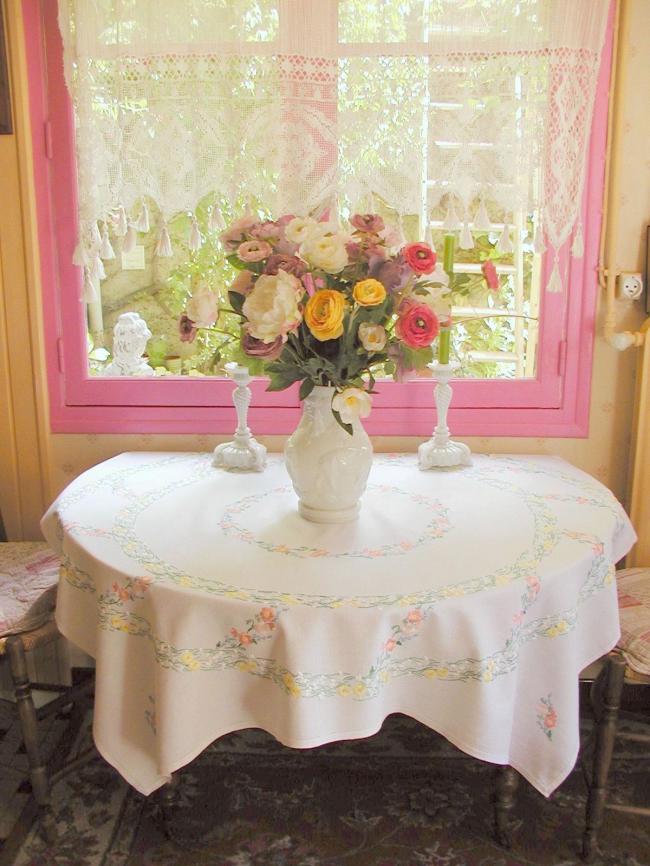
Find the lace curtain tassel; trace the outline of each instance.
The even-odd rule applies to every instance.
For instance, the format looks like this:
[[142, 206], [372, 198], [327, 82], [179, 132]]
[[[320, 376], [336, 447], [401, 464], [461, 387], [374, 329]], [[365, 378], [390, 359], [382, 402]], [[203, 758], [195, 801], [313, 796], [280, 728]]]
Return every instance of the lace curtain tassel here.
[[129, 224], [122, 243], [122, 252], [127, 254], [133, 251], [136, 245], [137, 239], [137, 232], [134, 224]]
[[492, 226], [485, 202], [482, 198], [481, 200], [473, 221], [473, 227], [475, 231], [488, 232], [492, 230]]
[[125, 210], [123, 206], [119, 206], [118, 210], [118, 214], [115, 228], [117, 236], [123, 237], [127, 234], [128, 228], [128, 223], [126, 214]]
[[582, 227], [582, 223], [580, 222], [575, 233], [571, 249], [571, 253], [574, 258], [582, 258], [584, 255], [584, 241]]
[[166, 223], [163, 223], [155, 249], [155, 255], [159, 257], [171, 257], [173, 254], [173, 249], [168, 229]]
[[98, 226], [96, 221], [93, 221], [91, 227], [90, 238], [90, 242], [92, 247], [97, 248], [101, 245], [101, 237]]
[[210, 211], [208, 228], [212, 231], [222, 232], [226, 226], [222, 212], [218, 204], [215, 202]]
[[82, 300], [87, 303], [96, 303], [98, 300], [98, 292], [96, 284], [91, 275], [90, 268], [86, 267], [84, 270], [84, 284]]
[[111, 260], [115, 259], [115, 253], [110, 241], [109, 237], [107, 224], [104, 221], [101, 237], [101, 243], [99, 253], [100, 257], [105, 260]]
[[193, 216], [192, 218], [188, 241], [188, 247], [191, 252], [196, 252], [201, 248], [203, 241], [199, 228], [196, 216]]
[[510, 227], [507, 222], [504, 226], [497, 243], [497, 250], [502, 253], [507, 254], [513, 252], [513, 246], [510, 234]]
[[93, 259], [89, 267], [89, 270], [91, 278], [96, 285], [98, 281], [106, 279], [106, 274], [104, 265], [98, 253]]
[[474, 248], [474, 242], [471, 230], [467, 221], [465, 221], [459, 237], [459, 248], [465, 250], [469, 250]]
[[443, 228], [448, 231], [456, 231], [460, 226], [460, 220], [456, 211], [455, 204], [453, 198], [450, 198], [450, 201], [445, 219], [443, 223]]
[[150, 223], [148, 207], [145, 201], [143, 199], [141, 211], [135, 224], [136, 231], [143, 233], [148, 233], [150, 229]]
[[557, 250], [555, 256], [553, 269], [549, 280], [545, 290], [551, 293], [561, 293], [563, 290], [563, 286], [559, 268], [559, 260]]
[[81, 267], [87, 265], [87, 258], [85, 248], [82, 240], [80, 239], [77, 244], [74, 251], [72, 259], [73, 264]]

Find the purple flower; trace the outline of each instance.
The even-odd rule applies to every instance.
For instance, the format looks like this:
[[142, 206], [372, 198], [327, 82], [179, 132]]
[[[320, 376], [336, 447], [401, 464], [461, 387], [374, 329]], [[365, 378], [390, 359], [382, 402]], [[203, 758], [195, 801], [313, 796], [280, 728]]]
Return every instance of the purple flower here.
[[307, 268], [306, 264], [295, 256], [282, 253], [275, 253], [269, 257], [263, 272], [270, 275], [277, 275], [278, 271], [281, 270], [294, 275], [300, 277], [306, 272]]
[[350, 222], [352, 226], [361, 231], [375, 234], [383, 230], [385, 226], [383, 219], [378, 214], [356, 214], [351, 217]]
[[244, 332], [241, 339], [241, 343], [244, 353], [250, 357], [261, 358], [268, 361], [276, 360], [280, 355], [284, 346], [282, 336], [278, 336], [273, 342], [267, 343]]
[[192, 342], [195, 340], [197, 333], [197, 328], [195, 322], [185, 313], [181, 315], [179, 322], [179, 334], [181, 342]]
[[406, 265], [398, 260], [383, 260], [378, 257], [371, 264], [369, 271], [369, 276], [377, 280], [383, 284], [387, 291], [394, 291], [403, 288], [410, 276], [410, 271]]

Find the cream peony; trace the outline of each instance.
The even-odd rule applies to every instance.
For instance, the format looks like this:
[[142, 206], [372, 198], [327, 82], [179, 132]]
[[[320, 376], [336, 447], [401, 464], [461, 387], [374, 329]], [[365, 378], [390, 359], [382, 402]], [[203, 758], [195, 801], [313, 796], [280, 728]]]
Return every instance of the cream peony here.
[[348, 254], [346, 250], [346, 238], [338, 234], [324, 234], [318, 231], [306, 239], [300, 247], [300, 255], [309, 265], [331, 274], [339, 273], [348, 263]]
[[335, 395], [332, 402], [332, 409], [338, 412], [343, 423], [351, 424], [355, 419], [367, 417], [370, 413], [372, 405], [371, 397], [366, 391], [354, 387], [350, 387]]
[[301, 244], [311, 236], [319, 232], [319, 228], [320, 224], [316, 222], [313, 218], [307, 217], [303, 218], [299, 217], [295, 217], [285, 226], [285, 235], [288, 240], [294, 243]]
[[368, 322], [364, 322], [359, 325], [358, 334], [359, 340], [364, 349], [369, 352], [379, 352], [383, 350], [387, 341], [387, 335], [384, 327], [379, 324], [373, 324]]
[[218, 314], [218, 296], [204, 284], [198, 287], [193, 293], [191, 298], [188, 302], [186, 311], [189, 318], [199, 327], [208, 327], [214, 324]]
[[295, 276], [279, 270], [277, 275], [261, 275], [243, 304], [243, 312], [248, 320], [247, 331], [253, 337], [267, 343], [273, 343], [279, 336], [286, 340], [286, 335], [300, 324], [302, 317], [298, 304], [304, 292], [303, 286]]

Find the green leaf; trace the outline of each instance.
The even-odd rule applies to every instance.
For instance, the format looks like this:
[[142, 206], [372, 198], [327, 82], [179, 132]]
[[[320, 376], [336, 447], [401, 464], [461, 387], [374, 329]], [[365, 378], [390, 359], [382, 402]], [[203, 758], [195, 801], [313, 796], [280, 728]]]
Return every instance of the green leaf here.
[[235, 254], [231, 254], [226, 256], [226, 261], [234, 268], [238, 270], [244, 270], [249, 269], [249, 265], [241, 261]]
[[344, 423], [342, 420], [339, 412], [333, 409], [332, 408], [332, 413], [335, 419], [339, 425], [344, 430], [351, 436], [353, 435], [353, 429], [352, 425], [348, 423]]
[[243, 315], [242, 309], [246, 297], [238, 292], [232, 291], [228, 291], [228, 297], [229, 301], [234, 312], [240, 315]]
[[315, 386], [314, 382], [310, 379], [305, 379], [302, 383], [299, 390], [299, 399], [304, 400], [312, 391]]

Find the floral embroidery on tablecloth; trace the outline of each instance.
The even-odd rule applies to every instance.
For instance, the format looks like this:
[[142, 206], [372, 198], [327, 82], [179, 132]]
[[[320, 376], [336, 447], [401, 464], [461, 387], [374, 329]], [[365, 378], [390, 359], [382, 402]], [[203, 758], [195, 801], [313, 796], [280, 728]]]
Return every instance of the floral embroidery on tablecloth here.
[[558, 716], [553, 704], [551, 694], [549, 694], [545, 697], [541, 697], [537, 712], [537, 725], [550, 741], [553, 737], [553, 733], [558, 721]]

